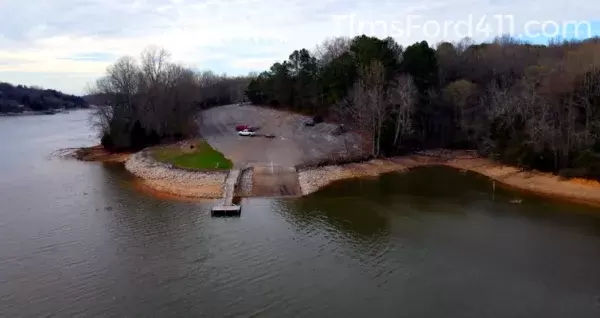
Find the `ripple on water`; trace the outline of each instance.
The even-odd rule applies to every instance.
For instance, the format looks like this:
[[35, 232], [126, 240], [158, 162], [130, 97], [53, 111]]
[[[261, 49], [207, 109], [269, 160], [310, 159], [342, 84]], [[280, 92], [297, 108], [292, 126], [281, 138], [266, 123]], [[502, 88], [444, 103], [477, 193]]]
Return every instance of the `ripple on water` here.
[[0, 167], [0, 316], [281, 316], [382, 316], [437, 317], [455, 313], [469, 313], [475, 316], [599, 317], [600, 263], [600, 219], [596, 210], [576, 205], [557, 203], [522, 194], [523, 205], [508, 204], [517, 194], [500, 188], [492, 198], [487, 180], [445, 169], [426, 169], [369, 180], [355, 180], [333, 185], [303, 199], [244, 199], [242, 217], [228, 219], [210, 218], [211, 202], [188, 202], [156, 197], [136, 190], [125, 171], [118, 166], [46, 159], [55, 149], [93, 145], [97, 140], [85, 124], [83, 112], [42, 118], [0, 120], [0, 135], [4, 146]]

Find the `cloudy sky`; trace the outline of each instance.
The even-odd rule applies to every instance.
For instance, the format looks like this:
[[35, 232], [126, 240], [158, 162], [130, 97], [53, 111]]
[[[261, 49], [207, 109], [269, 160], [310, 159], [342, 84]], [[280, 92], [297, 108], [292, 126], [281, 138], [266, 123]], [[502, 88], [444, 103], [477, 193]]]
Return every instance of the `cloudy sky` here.
[[336, 36], [351, 36], [363, 33], [382, 37], [391, 35], [403, 46], [424, 39], [434, 44], [442, 40], [458, 40], [467, 35], [477, 41], [486, 41], [500, 34], [509, 33], [533, 42], [544, 43], [550, 37], [583, 38], [600, 34], [600, 7], [595, 0], [455, 0], [451, 1], [429, 0], [362, 1], [356, 0], [279, 1], [273, 0], [51, 0], [0, 0], [0, 81], [59, 89], [69, 93], [81, 94], [86, 92], [86, 86], [102, 75], [107, 66], [123, 55], [137, 56], [144, 47], [155, 45], [163, 47], [170, 51], [174, 60], [199, 70], [209, 69], [234, 75], [263, 70], [275, 61], [286, 58], [293, 49], [304, 48], [311, 49], [324, 40]]

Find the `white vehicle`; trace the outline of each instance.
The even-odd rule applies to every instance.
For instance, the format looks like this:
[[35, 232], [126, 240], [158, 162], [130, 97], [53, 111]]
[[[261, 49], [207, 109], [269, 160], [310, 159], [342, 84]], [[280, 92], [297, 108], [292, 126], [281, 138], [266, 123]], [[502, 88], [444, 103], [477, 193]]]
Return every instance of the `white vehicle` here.
[[237, 133], [241, 136], [251, 137], [255, 136], [255, 132], [251, 131], [247, 129], [240, 131]]

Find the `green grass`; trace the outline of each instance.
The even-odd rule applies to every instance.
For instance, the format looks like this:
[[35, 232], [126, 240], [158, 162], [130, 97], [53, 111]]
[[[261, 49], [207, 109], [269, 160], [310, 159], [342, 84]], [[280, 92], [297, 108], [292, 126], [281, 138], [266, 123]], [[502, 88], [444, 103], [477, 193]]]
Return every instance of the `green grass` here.
[[175, 145], [163, 146], [154, 148], [151, 153], [156, 160], [163, 162], [172, 164], [177, 167], [181, 168], [201, 170], [226, 170], [231, 169], [234, 164], [221, 153], [212, 148], [209, 144], [204, 141], [200, 141], [193, 143], [194, 149], [183, 149], [182, 147]]

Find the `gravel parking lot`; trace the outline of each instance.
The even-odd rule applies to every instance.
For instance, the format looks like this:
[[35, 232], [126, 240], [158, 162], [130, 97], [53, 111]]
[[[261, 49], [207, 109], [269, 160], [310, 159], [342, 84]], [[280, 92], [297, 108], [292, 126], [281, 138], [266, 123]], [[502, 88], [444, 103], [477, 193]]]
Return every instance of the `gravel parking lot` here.
[[[321, 123], [309, 128], [304, 123], [311, 121], [310, 117], [283, 111], [248, 105], [227, 105], [206, 110], [202, 113], [199, 126], [201, 135], [215, 148], [223, 153], [234, 162], [235, 166], [241, 168], [254, 165], [271, 165], [285, 167], [292, 167], [309, 162], [336, 157], [343, 157], [360, 155], [362, 149], [359, 136], [353, 132], [337, 135], [338, 125], [327, 123]], [[234, 128], [238, 125], [246, 125], [260, 127], [255, 137], [240, 137]], [[273, 134], [276, 138], [270, 139], [261, 135]]]
[[[205, 111], [200, 115], [199, 124], [201, 136], [234, 163], [234, 167], [240, 169], [252, 166], [253, 170], [249, 196], [285, 196], [301, 194], [296, 166], [333, 158], [360, 156], [362, 148], [359, 135], [347, 132], [340, 135], [338, 124], [320, 123], [310, 127], [305, 124], [312, 120], [310, 117], [273, 109], [248, 105], [229, 105], [213, 108]], [[236, 129], [237, 125], [246, 125], [259, 128], [255, 137], [243, 137], [238, 135]], [[264, 135], [274, 135], [276, 138], [268, 138]]]

